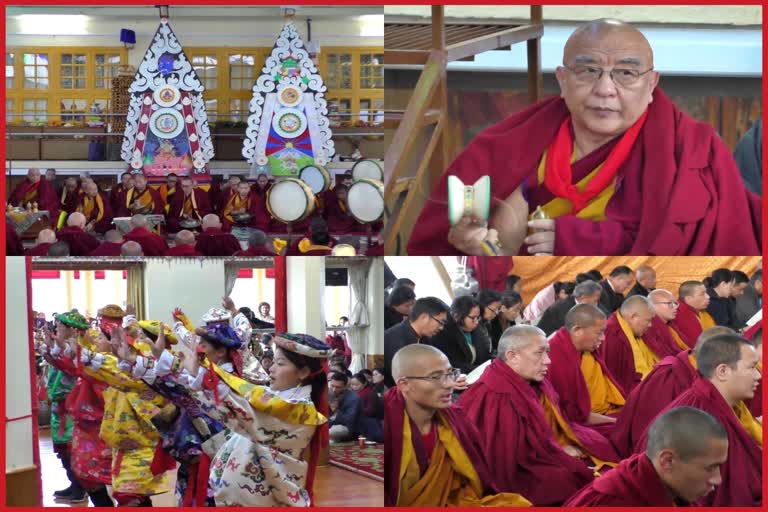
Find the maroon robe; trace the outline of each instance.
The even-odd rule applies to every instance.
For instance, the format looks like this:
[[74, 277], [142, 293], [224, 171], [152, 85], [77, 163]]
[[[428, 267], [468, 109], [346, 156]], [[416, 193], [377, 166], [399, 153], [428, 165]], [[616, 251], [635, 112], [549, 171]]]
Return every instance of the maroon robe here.
[[698, 315], [697, 311], [687, 304], [680, 298], [676, 317], [670, 321], [670, 325], [676, 330], [683, 340], [690, 348], [694, 348], [699, 337], [703, 331]]
[[23, 244], [20, 237], [16, 232], [12, 225], [6, 219], [6, 256], [24, 256], [24, 251]]
[[25, 256], [48, 256], [48, 250], [52, 243], [40, 243], [33, 247], [29, 248], [24, 251]]
[[[24, 180], [16, 186], [9, 198], [8, 202], [12, 205], [26, 207], [27, 202], [38, 202], [38, 211], [48, 210], [50, 214], [51, 224], [55, 226], [58, 219], [59, 209], [59, 201], [55, 190], [52, 184], [43, 177], [41, 177], [37, 185], [33, 184], [27, 179]], [[37, 191], [31, 200], [25, 200], [28, 191], [34, 188]]]
[[207, 194], [208, 195], [209, 205], [212, 211], [219, 214], [223, 206], [224, 201], [229, 196], [228, 191], [222, 190], [221, 186], [222, 182], [217, 182], [211, 181]]
[[[500, 491], [518, 493], [537, 506], [561, 505], [580, 488], [592, 481], [594, 475], [585, 462], [567, 454], [559, 444], [547, 419], [540, 398], [543, 392], [557, 408], [557, 397], [549, 382], [536, 383], [526, 381], [499, 359], [494, 359], [478, 381], [462, 394], [458, 404], [465, 413], [468, 420], [476, 426], [480, 433], [479, 439], [484, 451], [492, 457], [488, 462], [494, 467], [497, 486]], [[597, 450], [602, 460], [617, 462], [619, 458], [606, 438], [593, 430], [574, 423], [574, 432], [580, 440], [584, 437], [585, 445]]]
[[[628, 395], [639, 384], [643, 375], [636, 371], [634, 357], [631, 345], [618, 320], [618, 310], [608, 318], [605, 334], [605, 340], [599, 349], [606, 365], [615, 379]], [[668, 328], [660, 318], [654, 316], [651, 325], [643, 336], [643, 341], [659, 359], [669, 356], [673, 356], [680, 351], [672, 339]]]
[[105, 241], [100, 244], [95, 250], [91, 252], [90, 256], [121, 256], [121, 249], [123, 242], [118, 243]]
[[76, 210], [81, 197], [84, 193], [80, 185], [77, 185], [74, 191], [69, 191], [65, 186], [61, 193], [61, 197], [59, 202], [60, 210], [67, 213], [67, 216]]
[[276, 253], [274, 251], [270, 251], [267, 247], [263, 246], [259, 246], [255, 247], [250, 247], [246, 250], [242, 250], [235, 253], [234, 256], [254, 257], [261, 256], [276, 256]]
[[[675, 107], [661, 89], [656, 87], [644, 125], [626, 160], [618, 169], [616, 191], [607, 204], [604, 221], [594, 221], [565, 215], [556, 218], [554, 255], [759, 255], [762, 237], [762, 209], [760, 197], [746, 190], [730, 151], [710, 125], [695, 120]], [[569, 113], [563, 99], [553, 97], [541, 101], [489, 128], [476, 137], [450, 166], [432, 192], [430, 199], [417, 220], [406, 251], [411, 255], [457, 255], [461, 253], [448, 242], [447, 177], [453, 174], [468, 186], [484, 175], [491, 173], [491, 193], [495, 199], [505, 199], [524, 183], [530, 211], [554, 198], [545, 186], [537, 186], [537, 172], [540, 159]], [[605, 159], [618, 137], [573, 165], [573, 182], [583, 178]]]
[[[399, 474], [402, 456], [403, 438], [403, 427], [405, 419], [405, 401], [397, 388], [390, 388], [384, 395], [385, 418], [384, 427], [384, 443], [387, 448], [384, 452], [385, 484], [384, 496], [385, 506], [389, 507], [397, 504], [400, 479]], [[454, 406], [450, 408], [438, 411], [448, 422], [484, 486], [484, 494], [495, 494], [499, 492], [494, 482], [493, 473], [487, 463], [488, 459], [479, 441], [479, 434], [473, 424], [466, 419], [461, 410]], [[430, 454], [426, 453], [419, 435], [413, 435], [414, 450], [423, 473], [428, 466], [428, 459]], [[411, 432], [418, 432], [417, 428], [411, 420]]]
[[91, 252], [99, 246], [99, 241], [92, 235], [75, 226], [66, 226], [58, 232], [57, 236], [58, 240], [65, 242], [70, 246], [70, 256], [89, 256]]
[[[688, 390], [667, 406], [662, 412], [681, 406], [688, 406], [700, 409], [710, 414], [718, 420], [728, 432], [728, 453], [727, 462], [720, 468], [722, 483], [712, 492], [697, 502], [698, 506], [717, 507], [748, 507], [757, 506], [762, 503], [762, 449], [741, 424], [733, 410], [713, 384], [700, 376]], [[646, 434], [644, 433], [639, 441], [635, 451], [637, 453], [645, 450]]]
[[217, 228], [208, 228], [201, 233], [197, 238], [197, 242], [195, 247], [198, 252], [205, 256], [231, 256], [236, 252], [242, 250], [241, 246], [236, 237]]
[[110, 190], [109, 201], [113, 212], [117, 212], [120, 208], [119, 209], [120, 201], [120, 196], [124, 193], [125, 189], [122, 183], [118, 183]]
[[617, 421], [610, 435], [611, 440], [622, 458], [630, 456], [641, 437], [660, 411], [689, 388], [699, 375], [697, 371], [691, 364], [689, 360], [690, 350], [680, 352], [674, 356], [668, 356], [656, 364], [654, 368], [639, 385], [637, 385], [627, 398], [626, 403], [617, 417]]
[[135, 227], [128, 233], [124, 235], [124, 241], [134, 241], [140, 244], [143, 250], [144, 256], [163, 256], [169, 248], [164, 238], [149, 230], [143, 227]]
[[366, 247], [365, 256], [369, 256], [373, 257], [378, 256], [385, 256], [384, 247], [384, 243], [380, 244], [377, 244], [370, 247]]
[[[181, 216], [183, 212], [184, 203], [186, 198], [182, 192], [180, 193], [175, 193], [171, 196], [171, 200], [166, 224], [168, 232], [175, 233], [183, 229], [180, 225]], [[201, 221], [204, 216], [210, 214], [212, 211], [209, 203], [208, 196], [205, 191], [195, 188], [192, 192], [195, 198], [195, 203], [197, 207], [195, 211], [195, 217]]]
[[135, 201], [137, 197], [147, 193], [151, 195], [153, 203], [153, 209], [149, 214], [161, 215], [165, 215], [165, 205], [159, 192], [155, 189], [149, 186], [147, 186], [145, 190], [140, 194], [137, 193], [135, 187], [124, 191], [120, 194], [118, 201], [119, 203], [116, 212], [116, 217], [129, 217], [134, 215], [127, 203], [129, 194], [132, 189], [134, 191], [131, 198], [131, 204]]
[[506, 290], [506, 280], [513, 267], [513, 261], [511, 257], [505, 256], [499, 256], [495, 257], [469, 257], [467, 261], [467, 266], [474, 269], [474, 275], [478, 282], [480, 289], [492, 289], [500, 292]]
[[191, 257], [202, 256], [204, 255], [197, 251], [194, 245], [189, 245], [186, 244], [182, 245], [178, 245], [170, 248], [166, 251], [165, 256], [182, 256]]
[[662, 507], [685, 506], [689, 504], [680, 499], [673, 500], [668, 493], [667, 487], [663, 484], [651, 462], [645, 454], [641, 453], [624, 460], [617, 466], [579, 491], [565, 503], [565, 507]]
[[[104, 193], [99, 191], [98, 194], [101, 199], [103, 207], [102, 217], [94, 226], [94, 231], [98, 233], [102, 234], [111, 229], [113, 217], [112, 210], [109, 200]], [[98, 203], [96, 203], [91, 213], [91, 215], [86, 217], [86, 224], [98, 218], [100, 212], [99, 210]], [[85, 195], [84, 193], [79, 196], [75, 211], [85, 214], [84, 202], [85, 200]]]
[[[266, 205], [260, 195], [251, 193], [249, 197], [249, 201], [247, 211], [252, 217], [249, 223], [242, 227], [249, 227], [258, 229], [267, 232], [270, 228], [272, 220], [266, 208]], [[239, 225], [229, 221], [224, 214], [224, 209], [228, 203], [228, 200], [222, 207], [220, 218], [222, 222], [223, 230], [229, 232], [233, 226]]]
[[[588, 425], [588, 419], [591, 412], [591, 399], [584, 375], [581, 370], [581, 355], [576, 349], [566, 328], [562, 326], [550, 339], [550, 357], [551, 361], [548, 373], [548, 378], [560, 398], [560, 405], [561, 409], [571, 421], [584, 425]], [[601, 367], [604, 374], [618, 389], [624, 397], [626, 395], [621, 385], [615, 379], [598, 353], [594, 353], [595, 359]], [[607, 436], [614, 425], [613, 422], [588, 426]]]
[[344, 204], [334, 195], [334, 199], [325, 204], [324, 213], [323, 215], [327, 223], [329, 232], [340, 234], [347, 234], [355, 230], [359, 224], [349, 211], [349, 208]]

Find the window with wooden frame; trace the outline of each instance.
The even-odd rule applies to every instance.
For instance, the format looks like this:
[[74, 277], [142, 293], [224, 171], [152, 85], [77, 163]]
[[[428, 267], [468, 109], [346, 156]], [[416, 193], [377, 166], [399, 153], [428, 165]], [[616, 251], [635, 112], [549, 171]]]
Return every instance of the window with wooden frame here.
[[[7, 104], [6, 116], [10, 124], [40, 123], [45, 124], [71, 123], [75, 124], [87, 122], [94, 104], [98, 106], [102, 113], [109, 113], [111, 81], [116, 76], [119, 66], [128, 63], [127, 49], [108, 47], [43, 47], [31, 48], [15, 47], [6, 49], [6, 96], [11, 102]], [[107, 123], [108, 119], [100, 118]]]
[[[384, 95], [383, 72], [383, 48], [378, 47], [364, 48], [347, 48], [321, 47], [319, 69], [328, 88], [326, 95], [331, 126], [336, 127], [366, 126], [383, 122], [383, 102]], [[379, 116], [376, 112], [382, 112]]]

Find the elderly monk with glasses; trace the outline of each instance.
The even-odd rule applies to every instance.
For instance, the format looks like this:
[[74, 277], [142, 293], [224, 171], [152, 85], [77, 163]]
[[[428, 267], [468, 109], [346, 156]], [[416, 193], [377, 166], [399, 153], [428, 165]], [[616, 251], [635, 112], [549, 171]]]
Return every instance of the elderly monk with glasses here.
[[[561, 255], [757, 255], [761, 246], [761, 198], [746, 189], [730, 151], [710, 125], [696, 120], [678, 109], [659, 87], [659, 74], [654, 68], [652, 47], [641, 32], [620, 20], [600, 19], [579, 27], [566, 42], [562, 65], [555, 70], [561, 97], [551, 97], [510, 116], [478, 135], [450, 165], [415, 224], [408, 246], [409, 255], [483, 255], [486, 241], [497, 242], [500, 255], [550, 254]], [[489, 221], [466, 216], [450, 227], [447, 194], [449, 174], [470, 185], [485, 174], [491, 176], [491, 212]]]
[[530, 506], [530, 502], [516, 493], [498, 493], [491, 468], [487, 464], [488, 457], [479, 440], [479, 434], [472, 423], [452, 403], [453, 388], [460, 384], [460, 371], [451, 367], [447, 357], [435, 347], [422, 344], [411, 344], [397, 351], [392, 361], [392, 373], [397, 385], [385, 393], [385, 472], [385, 506], [441, 507], [446, 506]]

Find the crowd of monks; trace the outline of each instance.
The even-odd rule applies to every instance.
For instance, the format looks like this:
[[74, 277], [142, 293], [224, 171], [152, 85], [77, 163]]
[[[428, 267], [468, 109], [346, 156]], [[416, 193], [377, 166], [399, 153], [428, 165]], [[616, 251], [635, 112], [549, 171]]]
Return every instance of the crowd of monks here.
[[[352, 181], [351, 175], [345, 174], [342, 182], [316, 198], [315, 214], [291, 226], [292, 232], [299, 235], [299, 239], [275, 241], [266, 234], [286, 235], [286, 225], [272, 217], [267, 206], [267, 194], [272, 184], [266, 174], [260, 174], [252, 185], [234, 174], [224, 184], [217, 176], [205, 192], [194, 179], [168, 174], [166, 182], [156, 187], [149, 185], [144, 174], [123, 173], [119, 182], [107, 194], [90, 178], [67, 177], [60, 192], [55, 191], [55, 173], [47, 177], [41, 176], [40, 169], [28, 170], [27, 178], [13, 189], [8, 201], [9, 205], [22, 207], [36, 203], [38, 211], [47, 210], [53, 226], [40, 232], [34, 247], [24, 251], [21, 242], [11, 226], [7, 223], [6, 246], [8, 255], [61, 256], [204, 256], [323, 255], [331, 254], [334, 246], [340, 243], [351, 245], [361, 254], [359, 235], [374, 235], [379, 226], [367, 226], [360, 223], [350, 214], [346, 199], [346, 192]], [[246, 228], [250, 236], [248, 244], [242, 244], [230, 233], [235, 226]], [[130, 232], [122, 233], [112, 221], [117, 217], [130, 218]], [[361, 251], [370, 256], [383, 255], [383, 245], [372, 243]], [[160, 214], [164, 220], [161, 236], [147, 217]], [[58, 242], [65, 242], [67, 247], [58, 244], [50, 255], [48, 250]], [[135, 242], [141, 247], [131, 244], [125, 247], [126, 242]]]
[[[436, 297], [421, 297], [398, 311], [403, 319], [385, 332], [385, 373], [392, 386], [385, 397], [386, 489], [385, 504], [395, 506], [762, 506], [762, 324], [759, 302], [750, 319], [734, 323], [709, 301], [734, 306], [735, 279], [718, 268], [708, 280], [682, 282], [676, 293], [653, 287], [645, 275], [625, 298], [634, 274], [619, 267], [604, 281], [581, 280], [571, 297], [562, 297], [532, 321], [523, 320], [518, 292], [481, 290], [476, 297], [458, 296], [450, 306]], [[560, 309], [567, 308], [550, 334], [536, 326], [551, 308]], [[493, 323], [513, 307], [515, 312], [502, 321], [508, 326], [495, 341]], [[444, 332], [461, 332], [454, 340], [461, 349], [446, 345]], [[761, 272], [757, 273], [748, 286], [762, 289]], [[462, 354], [472, 354], [472, 364], [468, 368]]]

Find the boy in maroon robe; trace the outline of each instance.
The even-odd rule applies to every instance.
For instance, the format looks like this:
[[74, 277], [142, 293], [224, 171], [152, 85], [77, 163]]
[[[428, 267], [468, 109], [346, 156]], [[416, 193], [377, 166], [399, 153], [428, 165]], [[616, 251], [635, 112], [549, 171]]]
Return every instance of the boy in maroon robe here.
[[175, 234], [175, 246], [170, 248], [166, 252], [165, 256], [182, 256], [191, 257], [202, 256], [202, 254], [195, 249], [196, 241], [194, 233], [187, 230], [182, 230]]
[[197, 237], [196, 250], [204, 256], [231, 256], [242, 249], [238, 240], [231, 233], [227, 233], [222, 230], [222, 225], [217, 215], [213, 214], [204, 216], [202, 224], [203, 232]]
[[117, 230], [112, 230], [105, 232], [105, 239], [89, 256], [120, 256], [121, 252], [121, 247], [124, 242], [122, 234]]
[[42, 177], [39, 169], [35, 168], [29, 168], [27, 175], [27, 179], [18, 184], [10, 195], [8, 202], [14, 206], [26, 207], [27, 204], [37, 202], [39, 211], [49, 211], [51, 224], [55, 226], [59, 213], [58, 198], [52, 184]]
[[116, 216], [121, 217], [127, 217], [136, 214], [150, 215], [148, 214], [165, 215], [165, 204], [159, 192], [155, 189], [147, 185], [147, 180], [144, 175], [139, 173], [134, 175], [133, 179], [134, 183], [134, 187], [123, 191], [120, 196]]
[[24, 253], [25, 256], [47, 256], [49, 247], [57, 241], [55, 232], [50, 229], [43, 229], [38, 234], [35, 246], [26, 250]]
[[[605, 315], [595, 306], [588, 304], [577, 304], [566, 314], [565, 325], [550, 338], [550, 358], [549, 379], [560, 398], [560, 407], [570, 420], [583, 425], [588, 425], [604, 435], [608, 435], [616, 421], [615, 416], [624, 402], [624, 391], [611, 374], [597, 350], [604, 340], [606, 324]], [[596, 396], [593, 400], [588, 381], [590, 377], [583, 372], [583, 358], [594, 358], [593, 367], [603, 375], [597, 381], [599, 389], [607, 396], [598, 404]]]
[[111, 188], [109, 198], [113, 213], [119, 211], [120, 197], [122, 193], [134, 186], [133, 181], [133, 177], [130, 172], [123, 172], [120, 177], [121, 182]]
[[144, 256], [163, 256], [168, 249], [168, 245], [163, 237], [151, 231], [147, 227], [147, 218], [143, 215], [138, 214], [132, 216], [130, 221], [131, 231], [124, 235], [125, 241], [134, 241], [140, 244], [143, 250]]
[[679, 305], [676, 317], [669, 324], [680, 334], [684, 341], [688, 342], [692, 347], [705, 328], [701, 321], [701, 316], [706, 313], [707, 306], [709, 305], [710, 298], [703, 283], [698, 281], [685, 281], [679, 288]]
[[[681, 112], [657, 86], [660, 75], [654, 70], [653, 52], [644, 36], [635, 28], [615, 20], [596, 20], [577, 29], [565, 44], [563, 64], [555, 70], [562, 96], [547, 98], [485, 130], [471, 142], [444, 173], [414, 225], [407, 249], [409, 255], [483, 255], [482, 239], [498, 237], [504, 254], [609, 255], [759, 255], [762, 242], [762, 208], [760, 197], [746, 190], [730, 151], [712, 127]], [[447, 176], [456, 176], [467, 186], [485, 175], [491, 175], [491, 218], [488, 224], [466, 217], [451, 229], [448, 215]], [[561, 207], [550, 218], [529, 221], [529, 214], [540, 206], [544, 207], [557, 197]], [[544, 179], [539, 180], [539, 167], [543, 163]], [[539, 232], [527, 235], [528, 226]], [[587, 188], [574, 186], [586, 180]]]
[[[737, 334], [721, 334], [710, 338], [700, 346], [697, 357], [699, 378], [695, 380], [692, 386], [664, 409], [669, 410], [681, 406], [695, 407], [709, 413], [721, 423], [728, 433], [727, 461], [719, 468], [722, 481], [713, 492], [700, 499], [696, 505], [715, 507], [751, 507], [762, 505], [762, 426], [751, 417], [743, 401], [752, 398], [761, 376], [756, 367], [758, 360], [757, 353], [749, 341]], [[646, 449], [644, 435], [635, 451], [640, 452]]]
[[[587, 465], [594, 466], [589, 454], [607, 462], [617, 463], [620, 459], [608, 440], [593, 429], [568, 421], [560, 409], [557, 395], [546, 377], [550, 360], [547, 354], [549, 344], [543, 331], [536, 327], [521, 325], [508, 328], [500, 339], [498, 348], [499, 358], [493, 360], [478, 381], [462, 394], [458, 404], [465, 412], [469, 420], [478, 428], [484, 451], [490, 456], [489, 463], [494, 468], [497, 487], [503, 491], [520, 493], [537, 506], [561, 505], [579, 489], [593, 480], [595, 474]], [[562, 420], [576, 437], [571, 439], [558, 420]], [[550, 422], [554, 415], [555, 425]]]
[[70, 248], [70, 256], [87, 256], [99, 246], [99, 241], [92, 235], [85, 232], [86, 218], [82, 213], [76, 212], [70, 214], [67, 220], [67, 226], [62, 229], [58, 232], [58, 239], [68, 244]]
[[629, 457], [653, 420], [662, 410], [683, 393], [689, 389], [698, 376], [696, 368], [696, 354], [703, 343], [714, 335], [733, 333], [729, 328], [719, 326], [705, 330], [698, 339], [695, 348], [680, 352], [674, 356], [667, 356], [655, 366], [653, 370], [628, 396], [626, 403], [618, 417], [610, 438], [618, 453], [623, 457]]
[[665, 507], [686, 506], [700, 499], [721, 483], [720, 466], [726, 462], [729, 446], [727, 434], [721, 423], [710, 414], [692, 407], [677, 407], [660, 416], [653, 424], [648, 433], [647, 449], [624, 460], [615, 468], [581, 490], [566, 503], [565, 507]]
[[193, 219], [201, 222], [203, 217], [212, 212], [211, 208], [209, 204], [208, 195], [202, 190], [196, 187], [193, 179], [188, 177], [181, 178], [181, 187], [182, 193], [174, 193], [171, 198], [166, 225], [169, 233], [176, 233], [182, 229], [180, 222], [186, 219]]

